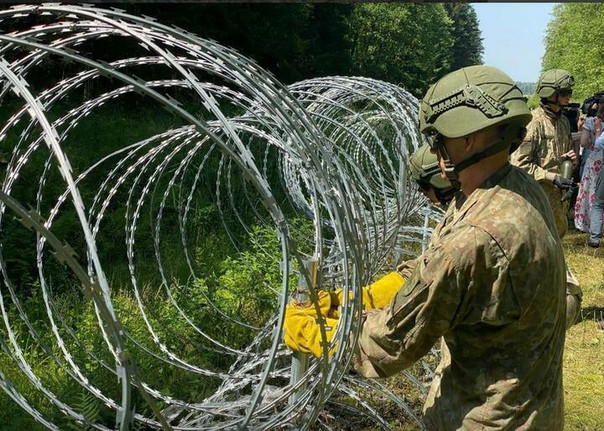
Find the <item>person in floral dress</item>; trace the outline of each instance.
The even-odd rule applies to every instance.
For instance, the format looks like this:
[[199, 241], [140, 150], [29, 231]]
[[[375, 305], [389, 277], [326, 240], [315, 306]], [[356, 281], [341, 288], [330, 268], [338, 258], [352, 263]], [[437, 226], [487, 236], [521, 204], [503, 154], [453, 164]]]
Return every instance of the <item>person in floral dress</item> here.
[[594, 175], [597, 175], [594, 180], [595, 184], [594, 189], [594, 195], [589, 214], [589, 237], [587, 243], [588, 246], [596, 248], [599, 247], [601, 238], [603, 233], [602, 229], [604, 220], [604, 170], [602, 165], [604, 158], [604, 133], [601, 133], [595, 140], [592, 153], [596, 160], [594, 163]]
[[576, 200], [575, 207], [574, 222], [577, 229], [584, 232], [590, 232], [590, 223], [589, 216], [590, 210], [596, 198], [596, 180], [602, 168], [603, 158], [603, 153], [601, 149], [596, 151], [594, 147], [595, 139], [601, 135], [602, 127], [602, 118], [604, 118], [604, 106], [600, 107], [596, 116], [588, 118], [583, 127], [581, 141], [582, 146], [589, 149], [589, 155], [586, 161], [581, 180], [579, 192]]

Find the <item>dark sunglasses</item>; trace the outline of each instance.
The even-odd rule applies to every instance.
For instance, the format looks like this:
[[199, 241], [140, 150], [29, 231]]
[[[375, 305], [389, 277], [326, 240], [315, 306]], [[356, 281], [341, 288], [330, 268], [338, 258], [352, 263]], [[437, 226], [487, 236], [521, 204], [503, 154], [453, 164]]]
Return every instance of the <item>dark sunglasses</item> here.
[[444, 146], [444, 142], [445, 138], [444, 136], [436, 132], [427, 136], [428, 143], [431, 149], [436, 149], [440, 147]]
[[560, 97], [568, 97], [572, 96], [573, 92], [572, 88], [567, 90], [560, 90], [558, 93]]

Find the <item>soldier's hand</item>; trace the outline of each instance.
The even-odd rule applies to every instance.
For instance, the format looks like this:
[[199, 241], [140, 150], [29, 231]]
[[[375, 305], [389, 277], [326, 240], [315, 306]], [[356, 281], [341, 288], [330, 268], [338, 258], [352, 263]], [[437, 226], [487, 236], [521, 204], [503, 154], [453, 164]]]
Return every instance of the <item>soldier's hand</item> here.
[[573, 149], [562, 155], [563, 158], [567, 158], [571, 160], [574, 166], [576, 167], [578, 163], [578, 159]]
[[[362, 297], [363, 309], [366, 311], [374, 309], [381, 309], [389, 304], [400, 288], [404, 287], [405, 280], [396, 270], [389, 273], [370, 285], [362, 288]], [[331, 309], [328, 317], [339, 318], [340, 314], [338, 308], [343, 302], [343, 289], [341, 288], [335, 291], [331, 298]]]
[[[286, 306], [284, 324], [284, 343], [292, 350], [304, 353], [310, 353], [318, 358], [322, 356], [324, 350], [328, 349], [328, 355], [333, 354], [335, 347], [330, 344], [335, 332], [339, 320], [326, 317], [330, 310], [332, 297], [329, 292], [322, 290], [317, 292], [320, 312], [319, 316], [313, 303], [300, 303], [294, 299]], [[325, 336], [324, 340], [321, 330], [322, 325]]]
[[570, 179], [564, 178], [557, 174], [553, 181], [553, 184], [561, 190], [566, 191], [570, 189], [574, 186], [574, 183], [572, 179]]

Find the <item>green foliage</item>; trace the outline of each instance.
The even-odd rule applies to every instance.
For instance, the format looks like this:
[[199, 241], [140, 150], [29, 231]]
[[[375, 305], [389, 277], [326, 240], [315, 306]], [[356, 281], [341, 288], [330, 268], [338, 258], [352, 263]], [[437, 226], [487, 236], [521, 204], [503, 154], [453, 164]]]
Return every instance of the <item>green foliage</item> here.
[[484, 51], [482, 41], [479, 25], [475, 10], [470, 4], [453, 2], [442, 4], [452, 21], [451, 36], [453, 44], [452, 49], [452, 55], [451, 70], [456, 70], [460, 68], [472, 65], [482, 64], [482, 55]]
[[[236, 256], [220, 254], [197, 253], [210, 271], [206, 271], [204, 276], [194, 281], [192, 285], [180, 292], [195, 304], [193, 309], [208, 310], [208, 304], [200, 290], [205, 291], [208, 299], [218, 305], [222, 312], [256, 326], [263, 326], [275, 310], [283, 281], [283, 275], [281, 271], [281, 260], [282, 246], [274, 228], [265, 226], [253, 226], [249, 246]], [[294, 219], [292, 222], [294, 239], [302, 251], [308, 253], [312, 236], [312, 224], [305, 220]], [[223, 244], [227, 239], [215, 233], [207, 244]], [[247, 334], [241, 334], [243, 338], [235, 344], [244, 345], [250, 341]], [[236, 338], [237, 329], [228, 331], [231, 342]], [[196, 318], [200, 322], [207, 321], [207, 312]], [[290, 285], [297, 282], [293, 274], [289, 280]], [[211, 247], [204, 245], [204, 251]]]
[[[257, 327], [263, 327], [274, 314], [282, 283], [281, 262], [281, 243], [275, 229], [269, 226], [252, 226], [252, 231], [240, 252], [233, 248], [226, 233], [215, 230], [217, 213], [210, 204], [194, 212], [194, 219], [202, 230], [214, 225], [214, 234], [206, 236], [200, 233], [195, 258], [203, 276], [183, 284], [170, 286], [174, 298], [158, 285], [147, 284], [141, 287], [140, 299], [149, 323], [159, 341], [185, 361], [203, 368], [226, 372], [234, 358], [207, 348], [212, 346], [200, 336], [185, 316], [197, 327], [218, 341], [237, 349], [247, 347], [258, 332], [230, 322], [225, 315]], [[23, 300], [24, 310], [49, 350], [45, 351], [28, 331], [14, 307], [10, 308], [9, 319], [23, 349], [26, 361], [31, 364], [33, 373], [59, 398], [92, 421], [112, 426], [116, 415], [77, 383], [52, 356], [63, 357], [63, 353], [52, 334], [38, 285], [33, 285], [32, 295]], [[198, 401], [213, 393], [220, 382], [212, 378], [199, 376], [151, 357], [140, 345], [162, 356], [143, 318], [137, 300], [127, 289], [128, 279], [114, 277], [112, 302], [125, 330], [140, 346], [127, 340], [128, 348], [143, 381], [165, 394], [186, 400]], [[54, 290], [62, 293], [54, 296], [54, 308], [75, 335], [75, 339], [60, 326], [59, 331], [75, 362], [93, 385], [101, 389], [107, 396], [119, 399], [120, 385], [106, 383], [116, 381], [115, 375], [98, 361], [105, 361], [111, 370], [114, 361], [102, 337], [93, 304], [82, 295], [76, 287], [63, 287]], [[63, 429], [85, 429], [72, 419], [68, 419], [35, 388], [5, 353], [0, 352], [0, 368], [22, 394], [45, 415]], [[0, 423], [12, 423], [10, 430], [42, 429], [2, 392], [0, 401], [5, 408], [0, 410]], [[312, 223], [304, 219], [291, 219], [292, 235], [302, 251], [309, 252], [313, 229]], [[141, 400], [137, 405], [138, 413], [151, 414], [149, 407]], [[1, 339], [9, 339], [2, 326], [0, 333]], [[211, 305], [210, 300], [222, 313], [217, 313]], [[295, 277], [291, 275], [290, 283], [297, 283]]]
[[604, 89], [604, 62], [602, 56], [604, 45], [601, 36], [604, 30], [604, 23], [602, 19], [604, 12], [604, 3], [559, 3], [554, 6], [553, 13], [553, 18], [548, 25], [545, 38], [545, 51], [542, 62], [542, 71], [554, 68], [561, 68], [570, 71], [575, 77], [573, 100], [580, 101], [590, 96], [597, 91]]
[[316, 77], [348, 74], [351, 69], [352, 62], [351, 53], [352, 47], [350, 23], [350, 16], [354, 6], [349, 4], [325, 3], [323, 4], [313, 4], [312, 11], [309, 17], [308, 26], [307, 59], [308, 69], [305, 73], [305, 77]]
[[359, 74], [400, 84], [417, 96], [422, 95], [430, 83], [450, 71], [464, 66], [481, 63], [483, 49], [476, 13], [471, 5], [462, 3], [442, 4], [400, 3], [350, 4], [345, 3], [223, 4], [154, 4], [124, 4], [127, 12], [152, 16], [166, 24], [174, 24], [205, 38], [214, 39], [247, 55], [275, 74], [280, 81], [287, 83], [318, 76]]
[[[313, 72], [325, 72], [342, 74], [349, 65], [349, 55], [345, 39], [346, 31], [340, 32], [346, 25], [347, 5], [319, 5], [299, 3], [295, 4], [232, 4], [167, 4], [156, 3], [152, 4], [134, 4], [124, 5], [127, 11], [134, 14], [145, 14], [156, 18], [165, 24], [174, 24], [202, 37], [216, 40], [251, 57], [261, 65], [276, 74], [281, 81], [288, 83], [306, 78]], [[330, 58], [330, 52], [333, 56], [331, 64], [324, 59]]]
[[353, 11], [352, 23], [354, 47], [353, 56], [354, 71], [359, 74], [399, 84], [417, 96], [421, 96], [431, 83], [451, 69], [451, 50], [453, 43], [451, 35], [452, 21], [447, 15], [442, 4], [431, 3], [427, 4], [417, 3], [358, 3]]
[[535, 93], [533, 93], [529, 98], [527, 102], [528, 107], [532, 110], [539, 106], [540, 102], [540, 97]]
[[[93, 395], [89, 392], [82, 392], [78, 400], [74, 404], [74, 409], [79, 413], [88, 418], [91, 422], [95, 422], [100, 419], [100, 401]], [[93, 428], [89, 426], [84, 427], [72, 419], [66, 423], [65, 429], [73, 431], [91, 431]]]

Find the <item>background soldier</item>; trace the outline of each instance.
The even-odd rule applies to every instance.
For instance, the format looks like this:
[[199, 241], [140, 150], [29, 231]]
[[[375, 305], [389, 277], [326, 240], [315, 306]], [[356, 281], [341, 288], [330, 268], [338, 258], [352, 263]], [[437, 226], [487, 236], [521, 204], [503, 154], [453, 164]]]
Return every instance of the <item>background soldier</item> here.
[[[542, 74], [537, 84], [536, 91], [540, 98], [540, 106], [532, 110], [533, 117], [527, 128], [527, 134], [519, 148], [511, 156], [511, 163], [526, 171], [538, 181], [545, 191], [554, 214], [558, 234], [562, 238], [568, 230], [568, 221], [567, 216], [569, 200], [564, 198], [567, 192], [571, 191], [575, 185], [573, 179], [560, 176], [562, 163], [567, 159], [571, 160], [576, 168], [578, 160], [573, 149], [571, 136], [570, 125], [566, 117], [562, 115], [563, 108], [569, 104], [574, 82], [573, 76], [564, 69], [551, 69]], [[573, 326], [579, 316], [582, 293], [578, 280], [567, 267], [567, 327]]]

